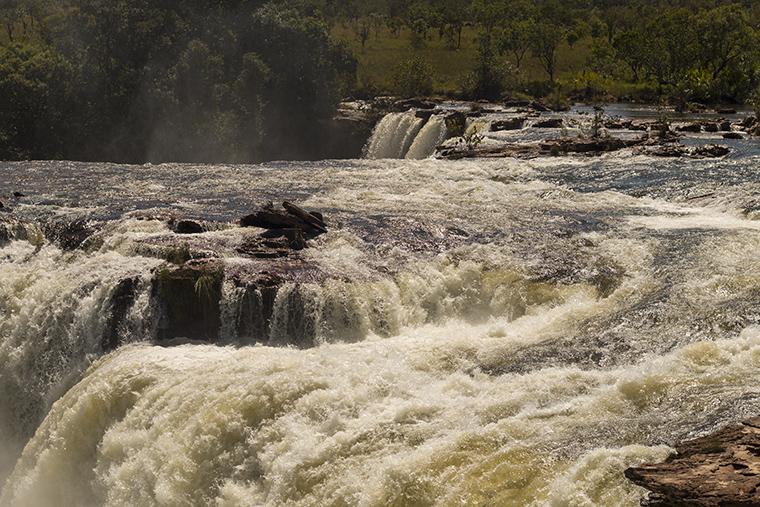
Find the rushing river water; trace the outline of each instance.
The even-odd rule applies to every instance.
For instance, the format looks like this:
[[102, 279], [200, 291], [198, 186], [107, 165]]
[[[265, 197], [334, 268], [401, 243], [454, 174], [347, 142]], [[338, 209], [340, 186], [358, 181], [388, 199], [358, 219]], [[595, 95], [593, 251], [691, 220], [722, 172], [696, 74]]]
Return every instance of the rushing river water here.
[[[594, 159], [478, 160], [365, 160], [267, 164], [259, 166], [127, 166], [54, 162], [0, 163], [0, 188], [23, 191], [27, 197], [2, 200], [23, 225], [0, 250], [0, 479], [8, 477], [0, 499], [2, 506], [93, 505], [479, 505], [636, 506], [645, 493], [623, 478], [625, 467], [666, 458], [673, 443], [760, 412], [760, 211], [760, 158], [745, 150], [723, 160], [662, 160], [621, 153]], [[224, 285], [220, 343], [156, 342], [160, 318], [149, 287], [164, 263], [145, 246], [182, 242], [161, 217], [171, 214], [219, 223], [218, 228], [192, 238], [230, 267], [255, 262], [235, 252], [246, 231], [228, 224], [267, 200], [288, 199], [324, 213], [331, 229], [300, 255], [321, 276], [281, 287], [268, 336], [243, 335], [229, 324], [241, 302], [232, 286]], [[98, 226], [83, 248], [67, 252], [44, 238], [40, 225], [62, 219], [83, 219]], [[136, 296], [116, 330], [109, 329], [108, 304], [123, 279], [136, 279]], [[400, 157], [438, 131], [380, 150], [396, 150]], [[117, 333], [122, 347], [105, 355], [102, 336]], [[308, 328], [314, 347], [291, 346]]]

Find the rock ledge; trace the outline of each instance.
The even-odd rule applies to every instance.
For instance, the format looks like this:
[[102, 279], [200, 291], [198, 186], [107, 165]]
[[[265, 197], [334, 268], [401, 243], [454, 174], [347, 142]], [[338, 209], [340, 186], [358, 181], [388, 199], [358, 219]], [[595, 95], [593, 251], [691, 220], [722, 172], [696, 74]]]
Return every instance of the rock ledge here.
[[677, 453], [663, 463], [632, 468], [625, 471], [625, 476], [636, 484], [653, 492], [642, 504], [647, 506], [760, 506], [760, 416], [722, 429], [710, 435], [677, 445]]

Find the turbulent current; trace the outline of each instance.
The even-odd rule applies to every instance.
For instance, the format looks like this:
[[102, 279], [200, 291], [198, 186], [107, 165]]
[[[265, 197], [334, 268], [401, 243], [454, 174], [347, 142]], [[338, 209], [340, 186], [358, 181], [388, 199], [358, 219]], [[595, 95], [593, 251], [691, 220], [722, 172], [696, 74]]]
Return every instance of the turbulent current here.
[[[4, 197], [0, 239], [0, 474], [2, 506], [191, 505], [248, 506], [397, 505], [636, 506], [646, 494], [623, 477], [625, 467], [666, 459], [676, 441], [701, 435], [760, 410], [760, 197], [759, 157], [746, 152], [720, 160], [662, 160], [622, 152], [593, 159], [564, 157], [529, 160], [368, 160], [272, 163], [258, 166], [128, 166], [50, 162], [0, 163], [0, 188], [24, 193], [26, 197]], [[276, 265], [283, 278], [272, 300], [268, 326], [246, 292], [240, 274], [275, 270], [240, 247], [253, 232], [235, 225], [238, 219], [264, 201], [286, 199], [323, 213], [330, 229], [295, 257]], [[172, 334], [162, 284], [172, 259], [189, 251], [224, 267], [212, 320], [200, 311], [191, 324]], [[370, 146], [377, 157], [425, 156], [442, 137], [442, 121], [401, 114], [388, 120], [407, 134]], [[182, 237], [170, 225], [176, 216], [207, 223], [206, 232]], [[216, 281], [200, 277], [190, 289], [202, 297]]]

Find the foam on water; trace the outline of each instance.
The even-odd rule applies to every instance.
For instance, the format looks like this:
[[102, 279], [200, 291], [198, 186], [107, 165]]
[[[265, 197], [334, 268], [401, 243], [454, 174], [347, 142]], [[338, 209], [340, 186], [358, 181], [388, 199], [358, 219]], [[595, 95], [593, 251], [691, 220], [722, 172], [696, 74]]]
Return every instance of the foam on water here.
[[[624, 467], [667, 456], [667, 447], [635, 445], [689, 435], [695, 425], [709, 419], [711, 426], [723, 420], [722, 407], [744, 403], [745, 383], [760, 381], [760, 331], [751, 328], [736, 339], [696, 343], [624, 368], [592, 371], [570, 368], [542, 370], [523, 375], [489, 376], [476, 370], [477, 357], [496, 339], [473, 328], [454, 326], [446, 333], [418, 333], [381, 342], [326, 346], [306, 352], [259, 347], [238, 349], [198, 346], [163, 348], [132, 345], [94, 365], [85, 379], [57, 403], [29, 446], [5, 489], [2, 501], [16, 505], [76, 504], [80, 505], [213, 504], [226, 505], [335, 504], [378, 505], [441, 504], [480, 502], [505, 505], [635, 505], [643, 494], [622, 477]], [[454, 364], [436, 356], [442, 339], [452, 348], [463, 348]]]
[[[122, 166], [34, 163], [11, 165], [0, 176], [43, 173], [32, 190], [42, 197], [13, 211], [31, 222], [48, 215], [51, 202], [61, 211], [86, 201], [103, 225], [82, 251], [63, 252], [33, 230], [0, 249], [0, 466], [12, 467], [21, 445], [34, 433], [2, 494], [1, 505], [325, 505], [636, 505], [643, 493], [621, 477], [625, 466], [665, 458], [670, 443], [712, 430], [725, 423], [759, 413], [760, 302], [760, 234], [744, 212], [756, 173], [740, 163], [653, 162], [635, 157], [604, 157], [595, 160], [471, 161], [396, 160], [266, 164], [262, 166]], [[117, 330], [121, 343], [148, 341], [156, 335], [148, 281], [163, 261], [147, 256], [151, 248], [180, 242], [159, 220], [137, 220], [136, 216], [204, 210], [206, 218], [233, 221], [263, 199], [287, 198], [326, 213], [331, 229], [298, 255], [325, 277], [286, 285], [277, 295], [268, 344], [282, 347], [251, 346], [265, 337], [237, 336], [236, 321], [246, 300], [239, 286], [226, 279], [222, 288], [220, 337], [230, 347], [186, 345], [163, 348], [146, 343], [129, 345], [99, 360], [111, 297], [120, 279], [138, 279], [138, 296]], [[251, 262], [236, 250], [247, 231], [222, 225], [219, 230], [181, 239], [215, 255], [233, 271]], [[723, 179], [732, 180], [716, 196], [689, 201], [689, 177], [705, 192]]]

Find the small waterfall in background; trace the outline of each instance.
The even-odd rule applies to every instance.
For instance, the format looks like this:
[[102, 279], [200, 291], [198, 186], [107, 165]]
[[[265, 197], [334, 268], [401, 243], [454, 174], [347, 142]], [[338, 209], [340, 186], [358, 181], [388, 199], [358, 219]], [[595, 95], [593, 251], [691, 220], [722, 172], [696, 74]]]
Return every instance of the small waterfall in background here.
[[403, 158], [413, 141], [425, 122], [425, 120], [417, 117], [414, 110], [402, 113], [391, 113], [385, 116], [375, 128], [368, 144], [366, 158], [372, 159], [395, 158]]
[[448, 131], [444, 115], [433, 115], [427, 121], [423, 118], [418, 118], [415, 111], [411, 110], [403, 113], [390, 113], [383, 118], [374, 129], [366, 149], [365, 158], [372, 159], [422, 159], [431, 157], [435, 152], [436, 147], [442, 143], [448, 136]]
[[440, 115], [433, 115], [428, 121], [416, 137], [410, 148], [405, 155], [405, 159], [421, 159], [428, 158], [434, 154], [436, 148], [448, 137], [448, 130], [444, 116]]

